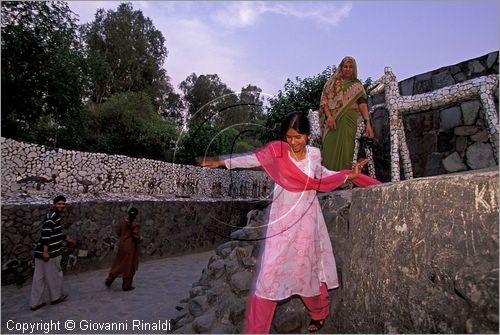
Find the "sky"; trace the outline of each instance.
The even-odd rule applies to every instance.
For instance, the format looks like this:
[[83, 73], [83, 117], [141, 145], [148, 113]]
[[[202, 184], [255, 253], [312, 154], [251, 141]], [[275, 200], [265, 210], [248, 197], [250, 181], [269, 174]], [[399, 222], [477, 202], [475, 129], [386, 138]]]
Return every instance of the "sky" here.
[[[217, 74], [235, 93], [250, 84], [260, 87], [264, 95], [274, 96], [283, 89], [287, 79], [312, 77], [322, 72], [327, 66], [338, 65], [344, 56], [349, 55], [356, 59], [358, 66], [358, 76], [362, 81], [370, 77], [375, 80], [383, 75], [384, 67], [391, 66], [399, 81], [413, 76], [484, 55], [499, 49], [499, 0], [426, 1], [198, 1], [194, 2], [176, 1], [132, 1], [133, 7], [151, 19], [155, 28], [162, 32], [168, 53], [164, 66], [177, 92], [179, 83], [192, 73], [201, 74]], [[69, 7], [79, 16], [80, 24], [92, 21], [97, 8], [114, 11], [122, 1], [68, 1]]]

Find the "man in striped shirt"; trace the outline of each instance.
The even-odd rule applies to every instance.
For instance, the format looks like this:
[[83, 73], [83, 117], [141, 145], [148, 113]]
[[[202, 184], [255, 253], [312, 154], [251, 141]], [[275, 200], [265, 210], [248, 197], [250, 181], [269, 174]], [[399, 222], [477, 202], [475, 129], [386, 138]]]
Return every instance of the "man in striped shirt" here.
[[62, 229], [62, 219], [60, 215], [65, 207], [66, 200], [64, 196], [60, 195], [54, 198], [52, 207], [50, 211], [46, 216], [42, 226], [42, 233], [35, 250], [35, 269], [33, 277], [30, 304], [33, 311], [37, 310], [46, 304], [42, 302], [45, 286], [48, 287], [50, 299], [52, 304], [56, 304], [64, 301], [69, 295], [63, 291], [63, 274], [61, 266], [61, 257], [63, 241], [67, 242], [69, 246], [74, 245], [75, 241], [67, 239]]

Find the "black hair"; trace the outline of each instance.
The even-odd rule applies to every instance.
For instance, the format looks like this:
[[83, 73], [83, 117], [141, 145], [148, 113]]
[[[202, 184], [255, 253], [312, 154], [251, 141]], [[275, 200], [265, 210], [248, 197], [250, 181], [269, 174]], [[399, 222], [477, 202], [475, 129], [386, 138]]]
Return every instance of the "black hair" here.
[[286, 141], [286, 133], [290, 128], [296, 130], [300, 134], [310, 135], [310, 123], [308, 118], [306, 114], [301, 112], [292, 112], [287, 114], [281, 125], [281, 139]]
[[66, 198], [62, 195], [60, 195], [56, 196], [53, 200], [54, 205], [55, 204], [60, 201], [62, 201], [66, 202]]
[[138, 209], [134, 207], [131, 207], [128, 211], [129, 216], [135, 216], [133, 217], [137, 216], [138, 212]]

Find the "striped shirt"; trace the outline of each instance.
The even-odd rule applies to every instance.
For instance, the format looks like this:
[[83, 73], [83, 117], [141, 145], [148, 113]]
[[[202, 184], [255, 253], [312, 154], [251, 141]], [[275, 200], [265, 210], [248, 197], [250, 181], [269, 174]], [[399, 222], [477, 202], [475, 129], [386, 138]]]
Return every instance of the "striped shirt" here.
[[66, 238], [62, 230], [62, 217], [56, 212], [52, 211], [47, 214], [42, 226], [42, 233], [40, 238], [35, 249], [35, 258], [43, 259], [43, 246], [48, 245], [49, 258], [53, 258], [61, 255], [62, 247], [63, 242]]

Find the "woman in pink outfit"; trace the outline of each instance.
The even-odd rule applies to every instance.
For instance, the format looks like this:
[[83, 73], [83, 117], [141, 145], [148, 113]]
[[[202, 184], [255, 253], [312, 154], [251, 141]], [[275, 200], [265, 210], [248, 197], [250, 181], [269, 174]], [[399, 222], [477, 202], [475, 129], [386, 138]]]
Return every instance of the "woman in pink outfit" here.
[[293, 295], [300, 295], [310, 314], [312, 320], [308, 328], [309, 332], [315, 332], [322, 328], [329, 313], [328, 289], [333, 289], [339, 286], [335, 261], [331, 243], [316, 193], [320, 191], [330, 191], [343, 184], [348, 179], [361, 186], [366, 186], [380, 182], [359, 173], [366, 161], [355, 164], [354, 170], [330, 171], [321, 165], [321, 153], [319, 149], [307, 145], [310, 132], [310, 125], [306, 116], [298, 111], [287, 115], [281, 126], [282, 141], [272, 142], [255, 152], [228, 159], [206, 158], [200, 162], [201, 166], [212, 168], [223, 166], [229, 169], [238, 168], [250, 168], [260, 166], [275, 182], [272, 205], [270, 210], [265, 242], [258, 269], [255, 288], [249, 299], [246, 312], [245, 333], [269, 333], [277, 302]]

